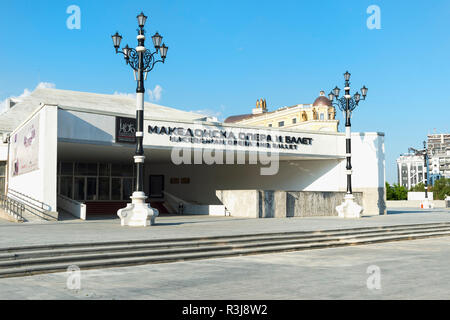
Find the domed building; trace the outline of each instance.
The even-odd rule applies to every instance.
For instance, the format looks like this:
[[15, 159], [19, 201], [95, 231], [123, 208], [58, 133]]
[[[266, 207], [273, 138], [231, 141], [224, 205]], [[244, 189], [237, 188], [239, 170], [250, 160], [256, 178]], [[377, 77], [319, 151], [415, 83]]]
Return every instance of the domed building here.
[[237, 115], [228, 117], [224, 123], [236, 123], [255, 126], [268, 127], [283, 127], [292, 129], [337, 132], [339, 122], [336, 118], [336, 111], [331, 102], [325, 95], [324, 91], [320, 91], [319, 95], [315, 100], [313, 104], [299, 104], [288, 107], [283, 107], [271, 112], [267, 111], [266, 99], [257, 100], [256, 106], [253, 110], [251, 114]]

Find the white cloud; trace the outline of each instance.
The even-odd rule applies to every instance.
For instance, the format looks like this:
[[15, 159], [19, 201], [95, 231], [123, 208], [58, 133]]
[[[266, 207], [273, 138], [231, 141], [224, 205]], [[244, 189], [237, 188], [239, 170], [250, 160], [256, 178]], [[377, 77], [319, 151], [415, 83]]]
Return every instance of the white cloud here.
[[[160, 85], [156, 85], [154, 89], [152, 90], [146, 89], [146, 90], [148, 93], [148, 98], [149, 96], [150, 101], [159, 101], [162, 97], [162, 93], [163, 89]], [[113, 95], [117, 96], [126, 97], [132, 99], [136, 99], [136, 93], [127, 93], [119, 92], [115, 91]]]
[[[7, 108], [6, 103], [9, 98], [15, 102], [19, 102], [24, 98], [30, 95], [32, 91], [31, 91], [27, 88], [25, 88], [23, 93], [21, 95], [17, 96], [12, 96], [0, 102], [0, 113], [4, 112]], [[53, 83], [45, 82], [40, 82], [35, 89], [50, 88], [54, 88], [57, 86]]]
[[208, 117], [214, 117], [218, 119], [219, 121], [223, 121], [225, 108], [227, 108], [223, 105], [221, 105], [220, 108], [220, 110], [210, 109], [205, 109], [193, 110], [189, 111], [191, 112], [207, 116]]
[[54, 89], [56, 88], [56, 85], [53, 83], [45, 82], [41, 82], [41, 84], [40, 82], [36, 88], [37, 89], [47, 88]]
[[136, 93], [124, 93], [115, 91], [113, 95], [116, 96], [126, 97], [132, 99], [136, 99]]
[[156, 85], [154, 89], [153, 90], [149, 90], [148, 94], [151, 101], [159, 101], [162, 97], [162, 93], [163, 89], [160, 85]]

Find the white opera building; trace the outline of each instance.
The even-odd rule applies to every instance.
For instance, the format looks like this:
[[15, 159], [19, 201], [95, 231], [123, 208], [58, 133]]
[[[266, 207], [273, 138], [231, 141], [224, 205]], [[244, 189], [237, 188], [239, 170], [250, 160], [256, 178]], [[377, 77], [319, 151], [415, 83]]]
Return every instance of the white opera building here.
[[[206, 116], [145, 102], [144, 129], [145, 171], [144, 188], [152, 207], [158, 209], [160, 214], [205, 214], [256, 218], [275, 217], [330, 216], [337, 215], [335, 207], [342, 202], [346, 189], [345, 148], [345, 133], [280, 128], [265, 128], [246, 125], [220, 122]], [[66, 212], [82, 219], [101, 214], [115, 216], [118, 209], [125, 207], [134, 191], [135, 172], [133, 158], [135, 150], [135, 100], [124, 96], [99, 94], [40, 88], [18, 102], [9, 101], [7, 110], [0, 115], [0, 131], [3, 136], [0, 158], [4, 171], [0, 181], [6, 195], [31, 207], [41, 207], [33, 213], [43, 219], [57, 219], [58, 213]], [[364, 209], [363, 215], [385, 214], [385, 174], [384, 133], [352, 133], [353, 190], [356, 200]]]

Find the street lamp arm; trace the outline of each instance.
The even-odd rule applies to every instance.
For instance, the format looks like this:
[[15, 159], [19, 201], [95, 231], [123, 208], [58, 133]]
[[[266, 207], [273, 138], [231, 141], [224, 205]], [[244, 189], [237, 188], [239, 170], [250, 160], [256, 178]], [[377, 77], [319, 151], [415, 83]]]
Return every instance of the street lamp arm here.
[[342, 111], [346, 111], [346, 101], [344, 97], [340, 98], [336, 98], [336, 103], [333, 99], [332, 104], [335, 108], [341, 109], [340, 110]]
[[164, 63], [164, 61], [165, 59], [156, 60], [155, 57], [156, 53], [157, 55], [157, 51], [153, 52], [153, 53], [149, 50], [147, 49], [144, 54], [144, 68], [143, 66], [144, 72], [148, 72], [152, 71], [155, 65], [160, 62]]
[[148, 72], [152, 71], [155, 65], [160, 62], [164, 63], [166, 61], [163, 59], [159, 60], [157, 60], [153, 61], [151, 68], [150, 68], [147, 70], [145, 71]]
[[[132, 69], [137, 72], [139, 69], [139, 53], [133, 48], [129, 48], [127, 52], [116, 50], [116, 54], [123, 54], [127, 64], [129, 64]], [[165, 59], [156, 60], [155, 57], [158, 51], [152, 52], [147, 49], [143, 54], [143, 72], [146, 73], [152, 71], [156, 63], [160, 62], [164, 63]]]
[[[151, 51], [147, 49], [143, 54], [143, 65], [142, 70], [144, 73], [148, 72], [152, 70], [156, 62], [155, 61], [154, 55], [156, 54], [156, 51], [152, 53]], [[133, 70], [137, 72], [139, 69], [139, 53], [134, 49], [130, 49], [127, 57], [125, 54], [125, 58], [127, 62]]]
[[138, 71], [139, 61], [139, 56], [137, 51], [133, 48], [131, 49], [130, 49], [128, 57], [126, 55], [125, 59], [126, 58], [127, 65], [128, 63], [132, 69], [137, 72]]
[[356, 108], [358, 104], [353, 97], [349, 99], [348, 110], [347, 109], [347, 99], [344, 97], [340, 97], [342, 98], [336, 98], [336, 102], [332, 101], [332, 105], [335, 107], [339, 108], [341, 111], [346, 112], [348, 111], [351, 112]]

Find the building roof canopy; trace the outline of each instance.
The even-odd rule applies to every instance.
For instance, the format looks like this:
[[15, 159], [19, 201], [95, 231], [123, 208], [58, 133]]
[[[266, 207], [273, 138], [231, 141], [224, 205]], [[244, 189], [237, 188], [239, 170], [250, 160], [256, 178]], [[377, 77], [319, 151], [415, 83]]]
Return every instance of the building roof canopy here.
[[[39, 88], [34, 91], [12, 107], [4, 111], [0, 116], [0, 131], [12, 131], [36, 110], [41, 104], [54, 105], [61, 107], [85, 109], [94, 112], [104, 112], [115, 113], [123, 115], [129, 115], [134, 118], [136, 114], [136, 100], [133, 96], [115, 95], [100, 94], [56, 89], [50, 88]], [[151, 103], [145, 102], [145, 117], [172, 120], [184, 120], [188, 121], [199, 120], [207, 116], [199, 114], [179, 110]]]

